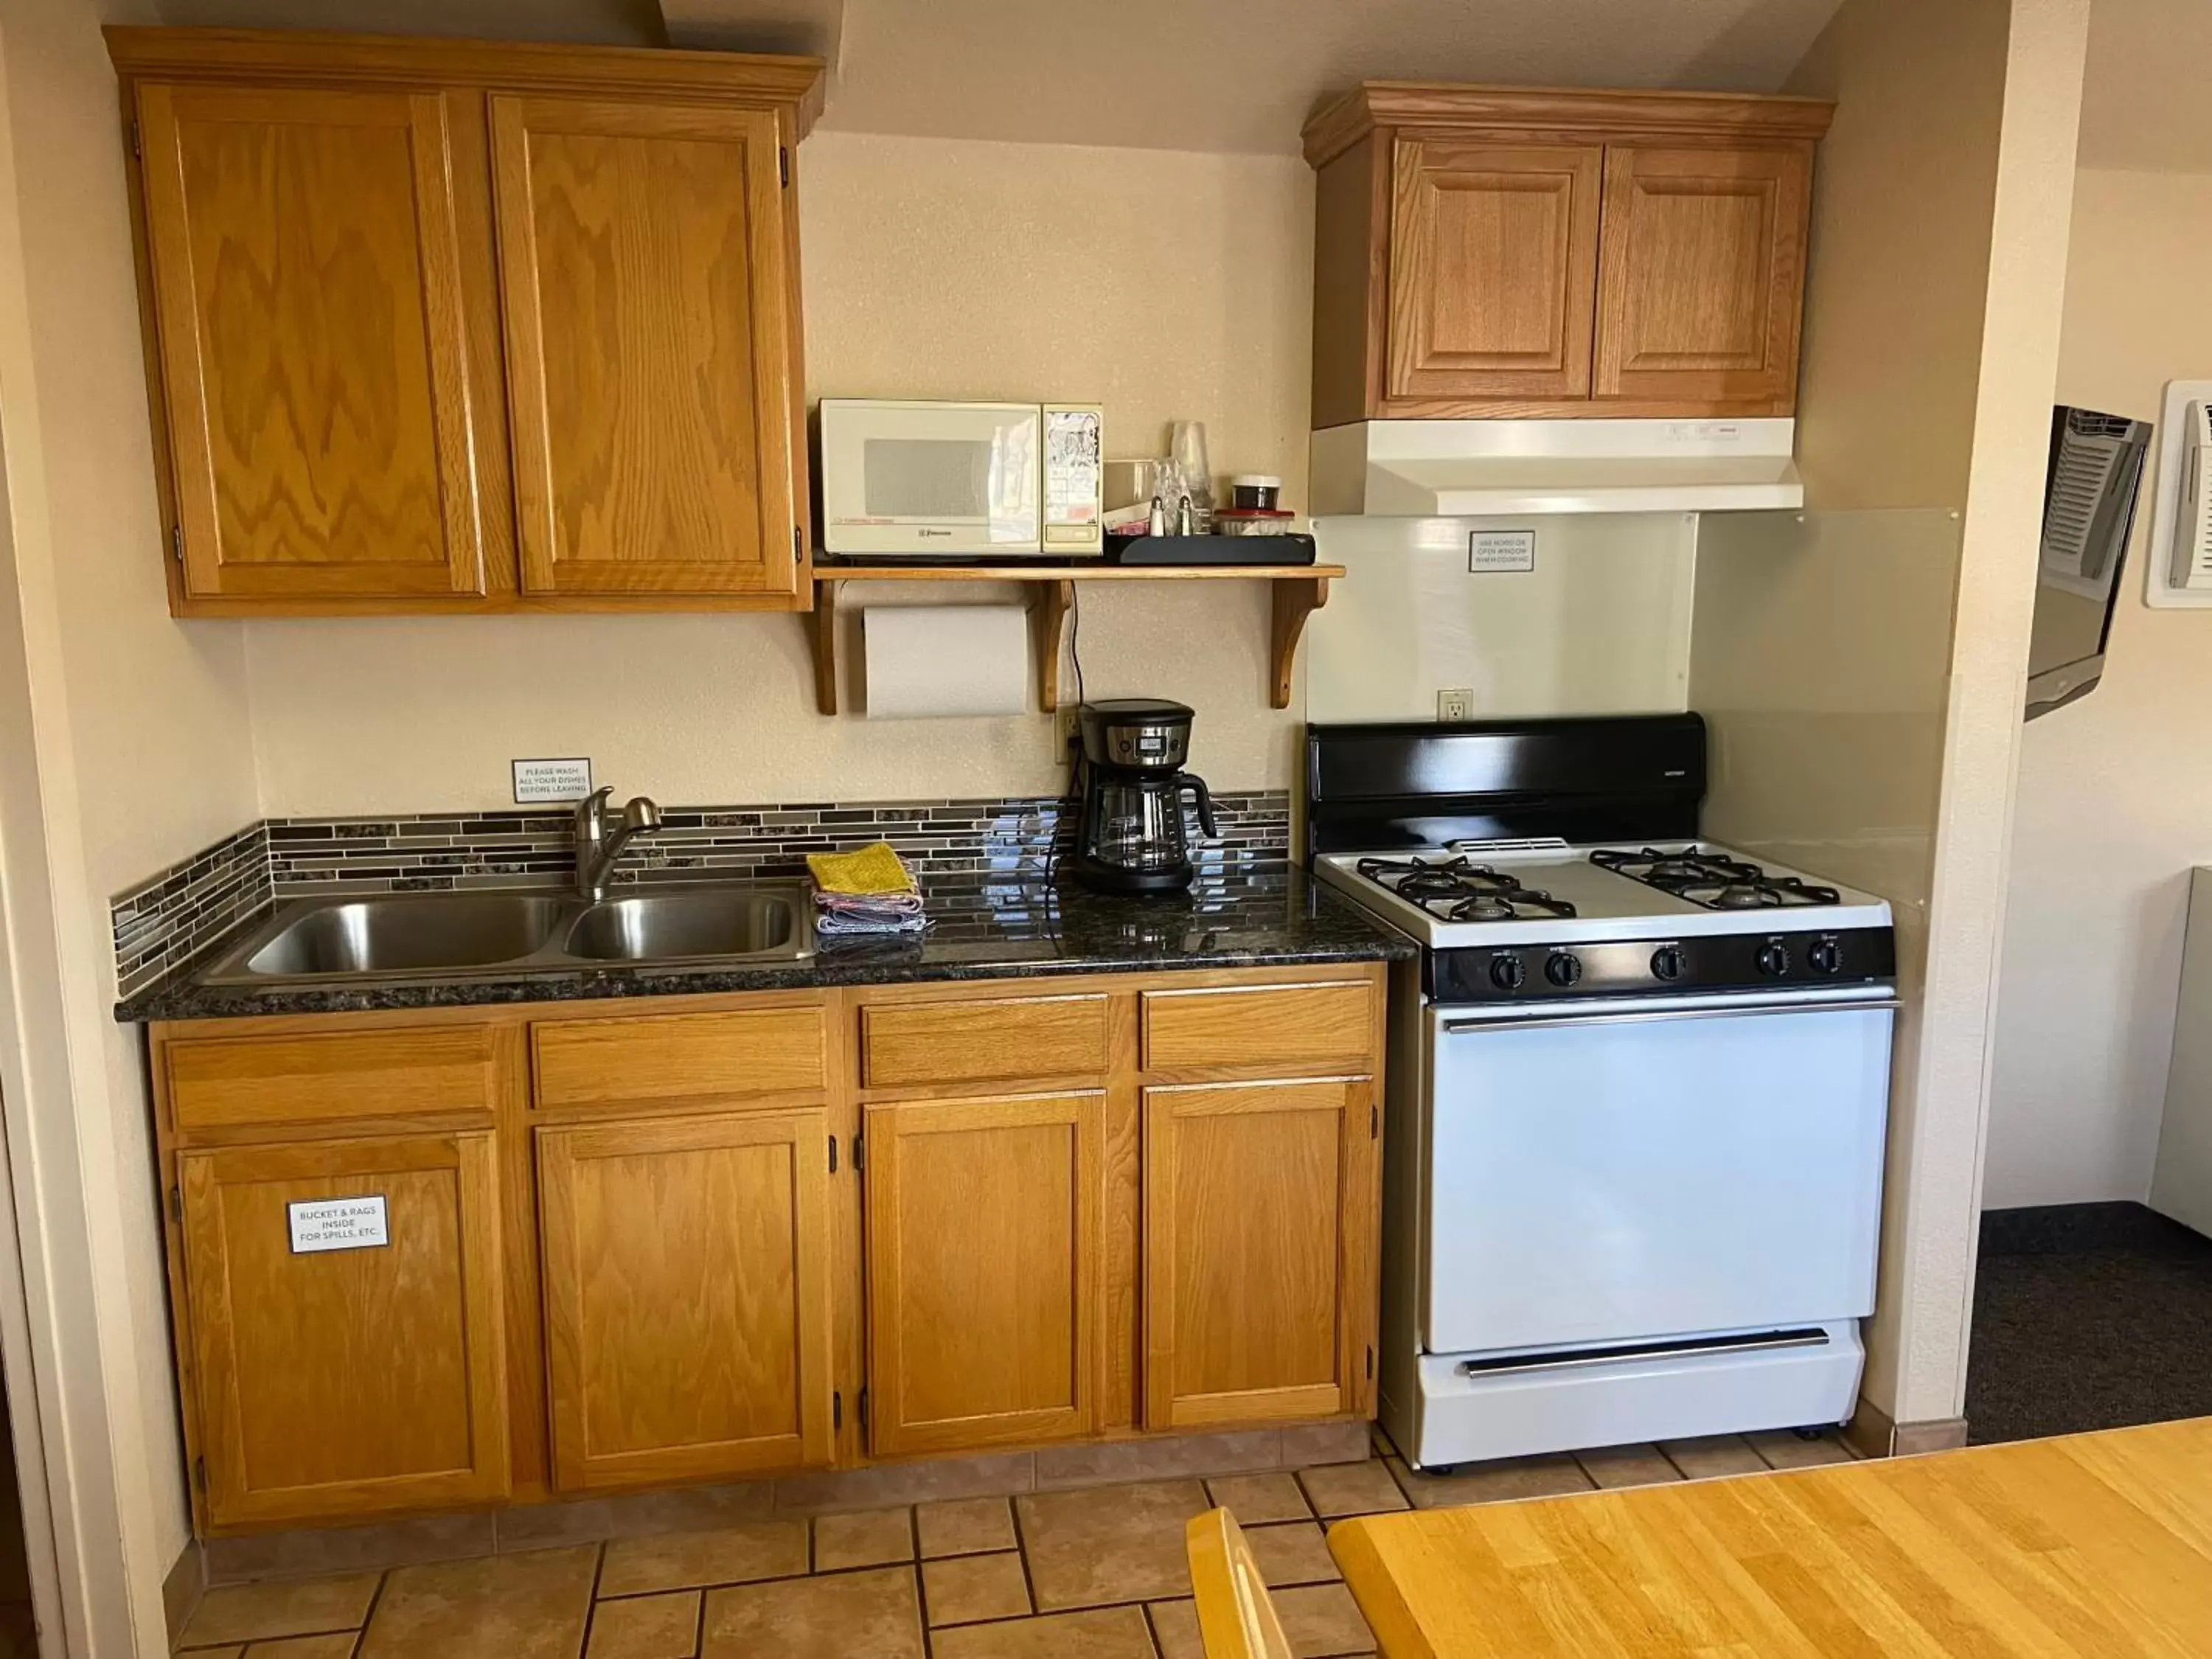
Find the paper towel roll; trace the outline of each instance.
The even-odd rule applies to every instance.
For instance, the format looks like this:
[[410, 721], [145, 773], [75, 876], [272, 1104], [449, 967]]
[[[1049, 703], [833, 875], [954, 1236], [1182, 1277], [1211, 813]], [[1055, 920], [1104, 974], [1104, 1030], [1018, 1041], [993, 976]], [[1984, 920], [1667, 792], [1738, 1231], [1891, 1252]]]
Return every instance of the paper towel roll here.
[[876, 606], [862, 611], [866, 715], [871, 719], [1016, 714], [1028, 708], [1028, 611], [1022, 605]]

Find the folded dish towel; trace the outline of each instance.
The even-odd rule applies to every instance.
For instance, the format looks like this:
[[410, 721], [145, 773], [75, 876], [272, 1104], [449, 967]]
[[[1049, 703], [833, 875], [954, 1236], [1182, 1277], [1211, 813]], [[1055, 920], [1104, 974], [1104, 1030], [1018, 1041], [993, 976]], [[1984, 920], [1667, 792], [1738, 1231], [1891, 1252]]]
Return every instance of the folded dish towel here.
[[817, 933], [830, 937], [919, 933], [928, 926], [919, 887], [896, 853], [886, 842], [880, 842], [851, 853], [808, 854], [807, 862], [816, 886]]

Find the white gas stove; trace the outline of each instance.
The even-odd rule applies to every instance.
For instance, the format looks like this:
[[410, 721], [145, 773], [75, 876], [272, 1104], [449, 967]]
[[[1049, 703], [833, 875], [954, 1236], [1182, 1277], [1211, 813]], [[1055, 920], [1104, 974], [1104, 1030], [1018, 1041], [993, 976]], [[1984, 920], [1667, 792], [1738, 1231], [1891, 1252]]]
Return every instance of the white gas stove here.
[[1704, 777], [1703, 722], [1684, 716], [1468, 726], [1314, 727], [1309, 734], [1309, 852], [1319, 878], [1427, 947], [1394, 981], [1385, 1148], [1382, 1421], [1416, 1467], [1756, 1429], [1832, 1425], [1850, 1415], [1863, 1364], [1856, 1322], [1872, 1310], [1894, 994], [1891, 912], [1884, 900], [1694, 836]]

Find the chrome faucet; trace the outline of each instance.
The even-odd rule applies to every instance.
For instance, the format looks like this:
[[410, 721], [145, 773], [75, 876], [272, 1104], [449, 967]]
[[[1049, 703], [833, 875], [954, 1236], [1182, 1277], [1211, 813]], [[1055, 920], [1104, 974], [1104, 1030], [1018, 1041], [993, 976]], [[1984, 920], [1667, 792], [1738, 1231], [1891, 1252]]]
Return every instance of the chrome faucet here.
[[617, 820], [610, 823], [611, 787], [602, 787], [577, 805], [573, 820], [577, 896], [594, 902], [605, 900], [611, 871], [629, 842], [638, 836], [656, 831], [661, 827], [660, 811], [655, 802], [643, 796], [630, 799]]

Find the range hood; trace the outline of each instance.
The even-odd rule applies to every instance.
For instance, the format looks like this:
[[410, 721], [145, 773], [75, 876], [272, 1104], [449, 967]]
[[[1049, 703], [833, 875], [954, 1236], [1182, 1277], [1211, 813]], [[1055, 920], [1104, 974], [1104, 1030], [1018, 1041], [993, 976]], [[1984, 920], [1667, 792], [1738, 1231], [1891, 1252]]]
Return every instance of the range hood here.
[[1794, 421], [1785, 418], [1694, 420], [1565, 418], [1516, 420], [1389, 420], [1358, 422], [1315, 432], [1311, 442], [1310, 512], [1322, 515], [1446, 517], [1797, 508], [1803, 504], [1802, 485], [1792, 461]]

